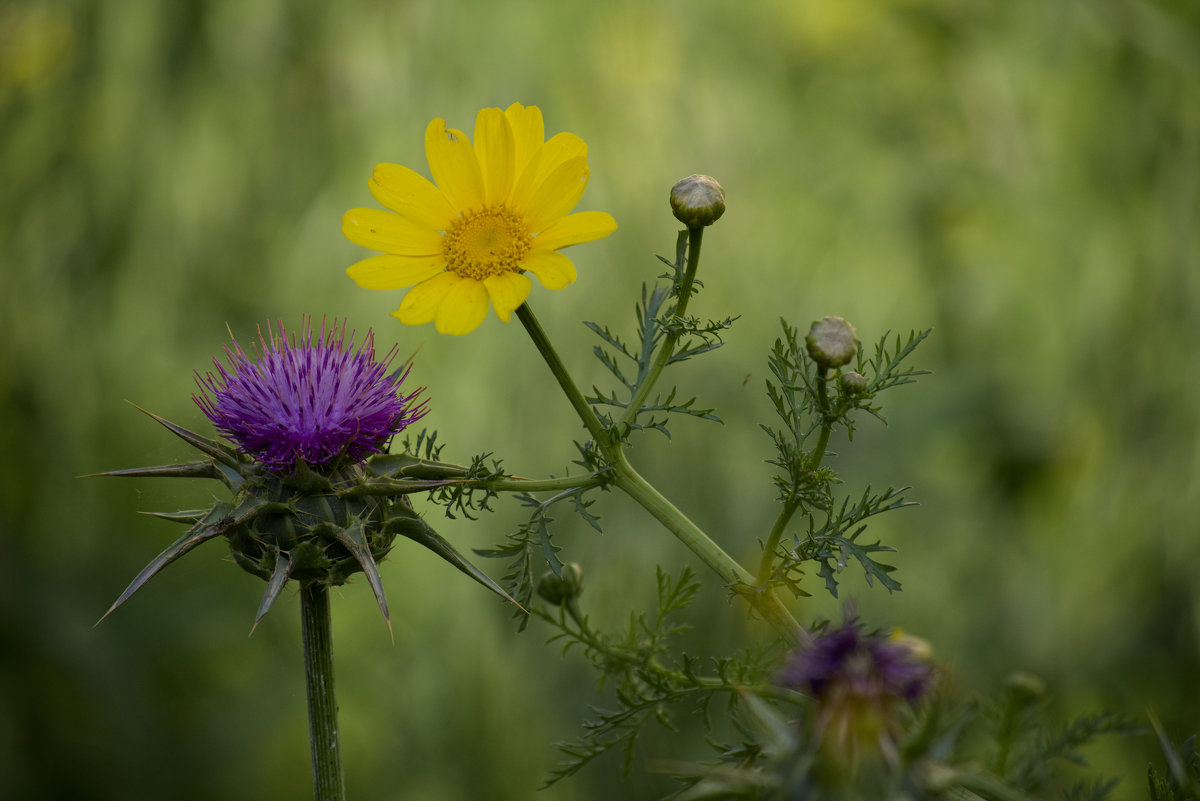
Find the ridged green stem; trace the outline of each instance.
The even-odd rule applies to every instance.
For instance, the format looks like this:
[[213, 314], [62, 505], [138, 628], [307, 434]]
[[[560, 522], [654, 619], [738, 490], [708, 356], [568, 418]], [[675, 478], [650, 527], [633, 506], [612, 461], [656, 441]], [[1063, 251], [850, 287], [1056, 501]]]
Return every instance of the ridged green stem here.
[[818, 367], [817, 376], [817, 391], [819, 411], [822, 416], [821, 426], [817, 442], [808, 461], [808, 470], [816, 470], [820, 465], [825, 454], [835, 418], [831, 413], [827, 385], [828, 367]]
[[774, 561], [774, 554], [782, 534], [791, 518], [799, 507], [799, 501], [792, 497], [783, 506], [768, 536], [764, 549], [756, 582], [758, 586], [766, 586], [771, 577]]
[[339, 738], [333, 668], [331, 614], [328, 588], [320, 582], [307, 582], [301, 586], [301, 616], [314, 783], [314, 801], [346, 801]]
[[754, 587], [754, 577], [730, 556], [635, 470], [622, 452], [618, 451], [614, 484], [635, 500], [731, 587], [745, 597], [772, 627], [793, 646], [803, 641], [803, 630], [770, 587]]
[[558, 491], [600, 485], [602, 479], [590, 475], [542, 479], [528, 479], [517, 477], [508, 477], [501, 479], [462, 479], [426, 480], [404, 479], [396, 480], [374, 479], [368, 484], [355, 486], [342, 493], [342, 497], [355, 497], [377, 495], [391, 496], [399, 494], [409, 494], [455, 486], [470, 486], [497, 492], [539, 492]]
[[[644, 379], [641, 380], [638, 390], [631, 400], [617, 426], [618, 430], [624, 429], [633, 422], [665, 366], [673, 355], [680, 336], [679, 331], [673, 331], [667, 335]], [[687, 261], [684, 274], [678, 286], [678, 299], [673, 314], [677, 318], [683, 318], [692, 294], [692, 288], [698, 267], [704, 228], [695, 227], [688, 230], [689, 237]]]
[[596, 443], [600, 446], [606, 445], [607, 435], [604, 427], [574, 382], [527, 303], [523, 303], [516, 311], [518, 317], [551, 370], [567, 398]]

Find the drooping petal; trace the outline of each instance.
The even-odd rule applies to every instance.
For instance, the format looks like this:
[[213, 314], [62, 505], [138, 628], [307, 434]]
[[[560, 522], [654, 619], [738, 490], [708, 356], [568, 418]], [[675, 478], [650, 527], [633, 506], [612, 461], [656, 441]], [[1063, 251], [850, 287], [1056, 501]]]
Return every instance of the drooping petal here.
[[461, 213], [483, 205], [484, 191], [483, 178], [475, 152], [465, 134], [455, 129], [447, 129], [444, 120], [434, 119], [427, 128], [425, 141], [426, 155], [434, 181], [450, 203]]
[[443, 271], [446, 266], [445, 258], [440, 254], [432, 256], [401, 256], [390, 254], [383, 254], [360, 261], [347, 269], [347, 273], [360, 287], [377, 290], [390, 290], [406, 288], [421, 282]]
[[451, 285], [436, 312], [435, 324], [439, 333], [455, 335], [464, 335], [474, 330], [486, 316], [489, 304], [489, 294], [483, 283], [472, 278], [464, 278]]
[[373, 250], [405, 256], [421, 256], [440, 254], [442, 246], [441, 236], [437, 231], [406, 219], [392, 212], [361, 208], [348, 211], [343, 217], [342, 232], [350, 241]]
[[490, 276], [484, 279], [484, 284], [498, 317], [505, 322], [509, 321], [511, 313], [525, 301], [532, 288], [532, 283], [528, 277], [522, 274], [514, 272], [508, 272], [497, 275]]
[[432, 321], [451, 288], [458, 283], [467, 280], [451, 272], [442, 272], [413, 287], [404, 297], [397, 311], [391, 314], [406, 324], [419, 325]]
[[486, 203], [490, 205], [498, 205], [506, 202], [513, 188], [514, 174], [515, 145], [511, 125], [504, 112], [496, 108], [482, 109], [477, 116], [474, 137], [474, 148], [483, 177]]
[[564, 163], [546, 178], [533, 194], [524, 209], [526, 219], [532, 232], [539, 233], [564, 217], [578, 204], [586, 187], [590, 173], [584, 157], [577, 157]]
[[614, 218], [608, 213], [596, 211], [586, 211], [569, 215], [552, 224], [533, 239], [533, 249], [538, 250], [555, 250], [569, 246], [602, 238], [617, 230], [617, 224]]
[[409, 168], [400, 165], [385, 163], [376, 166], [369, 182], [370, 191], [381, 204], [413, 222], [431, 229], [444, 231], [452, 220], [457, 219], [458, 214], [442, 192], [427, 179]]
[[510, 204], [513, 208], [520, 209], [525, 207], [534, 193], [539, 189], [549, 175], [565, 163], [577, 158], [586, 158], [587, 150], [586, 143], [576, 135], [564, 132], [556, 135], [535, 150], [528, 163], [517, 177]]
[[542, 114], [539, 108], [535, 106], [524, 107], [519, 103], [514, 103], [505, 110], [505, 115], [509, 120], [514, 135], [515, 151], [515, 175], [519, 175], [528, 163], [535, 151], [543, 145], [545, 132]]
[[554, 290], [561, 289], [576, 280], [577, 272], [571, 260], [564, 255], [554, 251], [533, 251], [522, 261], [522, 267], [537, 276], [544, 287]]

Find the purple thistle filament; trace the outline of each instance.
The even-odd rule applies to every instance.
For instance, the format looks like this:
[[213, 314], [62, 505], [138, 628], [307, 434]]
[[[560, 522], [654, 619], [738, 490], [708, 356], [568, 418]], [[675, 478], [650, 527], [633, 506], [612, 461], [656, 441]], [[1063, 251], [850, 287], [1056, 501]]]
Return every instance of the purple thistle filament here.
[[299, 337], [288, 335], [281, 321], [278, 325], [279, 336], [267, 340], [260, 327], [256, 358], [248, 357], [236, 340], [224, 349], [229, 370], [215, 357], [216, 374], [195, 375], [202, 394], [193, 399], [222, 434], [236, 443], [241, 450], [273, 470], [291, 469], [299, 459], [310, 465], [327, 465], [344, 457], [357, 462], [383, 449], [394, 434], [423, 417], [427, 410], [425, 402], [415, 403], [421, 389], [402, 395], [399, 389], [409, 369], [386, 373], [398, 351], [394, 346], [381, 362], [376, 360], [372, 332], [368, 331], [357, 350], [353, 347], [354, 332], [347, 340], [345, 322], [339, 327], [336, 319], [328, 329], [323, 321], [319, 332], [314, 332], [308, 318], [303, 319]]

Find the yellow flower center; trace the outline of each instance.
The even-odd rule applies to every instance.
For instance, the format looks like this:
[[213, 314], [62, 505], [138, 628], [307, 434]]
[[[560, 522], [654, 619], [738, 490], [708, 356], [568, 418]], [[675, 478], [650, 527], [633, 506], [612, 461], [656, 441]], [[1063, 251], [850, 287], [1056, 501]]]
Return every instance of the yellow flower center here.
[[525, 219], [503, 206], [485, 207], [468, 212], [452, 223], [444, 235], [442, 248], [449, 270], [458, 275], [482, 281], [486, 277], [522, 270], [522, 260], [531, 247], [531, 239]]

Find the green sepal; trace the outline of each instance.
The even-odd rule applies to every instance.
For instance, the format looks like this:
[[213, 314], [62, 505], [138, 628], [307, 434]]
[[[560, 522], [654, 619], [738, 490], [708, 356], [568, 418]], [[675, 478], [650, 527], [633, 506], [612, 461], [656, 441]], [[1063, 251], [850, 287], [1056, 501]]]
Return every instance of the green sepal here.
[[289, 554], [285, 552], [277, 552], [275, 568], [259, 606], [251, 630], [252, 634], [258, 624], [269, 611], [275, 602], [279, 594], [292, 574], [292, 561]]
[[302, 459], [297, 459], [292, 471], [283, 477], [281, 483], [285, 486], [297, 489], [307, 494], [334, 493], [335, 487], [329, 478], [314, 471]]
[[221, 478], [220, 473], [212, 461], [206, 460], [168, 465], [132, 468], [89, 474], [82, 476], [86, 478], [97, 477], [170, 477], [193, 478]]
[[242, 500], [235, 509], [220, 500], [181, 537], [165, 549], [140, 572], [97, 623], [102, 621], [164, 568], [199, 545], [245, 523], [271, 504], [258, 498], [248, 497]]
[[414, 513], [411, 517], [396, 517], [389, 521], [388, 528], [392, 531], [414, 541], [430, 550], [468, 576], [515, 606], [523, 612], [529, 614], [517, 601], [487, 575], [468, 561], [447, 541], [438, 534], [421, 518]]
[[430, 480], [435, 481], [462, 478], [468, 474], [468, 469], [460, 465], [449, 464], [420, 459], [408, 453], [400, 454], [375, 454], [366, 460], [365, 465], [370, 475], [381, 478]]
[[145, 567], [139, 573], [97, 623], [102, 621], [166, 566], [204, 542], [221, 535], [232, 525], [232, 510], [228, 504], [219, 501], [181, 537], [165, 549]]
[[230, 465], [222, 462], [212, 464], [217, 474], [215, 477], [221, 480], [231, 491], [236, 492], [240, 489], [247, 479], [246, 475], [241, 470], [242, 465]]
[[368, 581], [386, 623], [391, 632], [390, 615], [385, 594], [377, 565], [367, 541], [365, 529], [361, 521], [357, 521], [347, 528], [332, 528], [331, 535], [352, 554], [359, 564]]
[[141, 512], [141, 514], [174, 522], [185, 523], [191, 525], [197, 523], [204, 518], [208, 510], [201, 509], [199, 510], [183, 510], [175, 512]]
[[201, 436], [159, 416], [135, 405], [138, 409], [199, 450], [220, 462], [235, 467], [239, 464], [237, 452], [216, 441]]

